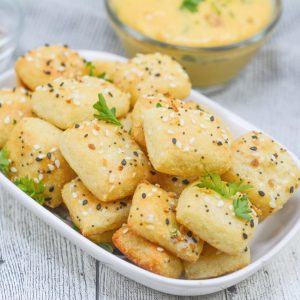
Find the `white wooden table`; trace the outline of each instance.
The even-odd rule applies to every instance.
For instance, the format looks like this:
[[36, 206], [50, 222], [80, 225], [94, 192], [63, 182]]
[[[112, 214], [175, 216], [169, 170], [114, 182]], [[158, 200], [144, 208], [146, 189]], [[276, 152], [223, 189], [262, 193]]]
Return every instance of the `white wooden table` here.
[[[104, 299], [168, 300], [180, 298], [159, 293], [136, 283], [107, 268], [76, 247], [20, 205], [3, 191], [0, 191], [0, 299]], [[225, 91], [213, 97], [216, 101], [238, 113], [271, 134], [300, 156], [300, 12], [300, 2], [293, 0], [285, 0], [285, 13], [279, 29], [273, 38], [241, 76]], [[72, 48], [104, 50], [122, 54], [122, 50], [105, 17], [102, 0], [22, 0], [27, 14], [26, 24], [17, 55], [33, 47], [46, 43], [68, 43]], [[268, 265], [249, 279], [229, 289], [200, 299], [292, 299], [300, 299], [300, 233], [295, 239]]]

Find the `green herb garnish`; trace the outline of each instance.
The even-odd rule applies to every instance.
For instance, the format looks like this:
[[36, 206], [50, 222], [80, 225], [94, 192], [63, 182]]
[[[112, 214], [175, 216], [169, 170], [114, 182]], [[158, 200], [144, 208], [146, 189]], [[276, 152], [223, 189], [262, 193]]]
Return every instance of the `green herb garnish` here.
[[107, 78], [107, 74], [104, 72], [96, 77], [100, 78], [98, 79], [102, 79], [108, 82], [113, 83], [113, 81], [112, 80]]
[[20, 178], [15, 181], [14, 184], [29, 196], [32, 198], [41, 205], [43, 205], [45, 200], [43, 194], [45, 188], [43, 183], [41, 182], [36, 183], [30, 178], [26, 176], [27, 177]]
[[237, 182], [228, 183], [224, 181], [222, 181], [220, 176], [216, 174], [210, 173], [208, 175], [202, 178], [200, 183], [196, 185], [200, 188], [207, 188], [215, 191], [225, 198], [231, 198], [234, 196], [239, 192], [244, 192], [247, 190], [251, 189], [253, 187], [250, 185], [244, 184], [243, 182], [235, 183]]
[[162, 106], [159, 102], [156, 104], [156, 108], [158, 108], [162, 107]]
[[198, 11], [198, 5], [205, 0], [183, 0], [183, 1], [180, 8], [183, 9], [187, 10], [191, 12], [193, 12], [193, 13]]
[[90, 61], [86, 61], [85, 66], [88, 68], [89, 72], [89, 76], [94, 76], [94, 73], [96, 68], [94, 64], [92, 64], [94, 63]]
[[0, 152], [0, 171], [4, 173], [5, 174], [9, 171], [9, 167], [10, 163], [9, 158], [9, 151], [7, 149], [3, 148]]
[[[239, 182], [238, 183], [234, 182], [229, 183], [222, 181], [220, 176], [216, 174], [210, 173], [208, 175], [202, 178], [200, 183], [195, 186], [201, 188], [205, 188], [213, 190], [225, 198], [229, 199], [233, 199], [237, 193], [242, 193], [252, 188], [253, 186]], [[249, 215], [252, 211], [249, 207], [248, 195], [245, 194], [233, 200], [234, 211], [236, 216], [248, 220], [252, 219], [251, 215]]]
[[113, 245], [111, 243], [107, 243], [103, 242], [104, 243], [99, 243], [98, 245], [105, 250], [111, 253], [113, 253], [114, 249]]
[[106, 101], [103, 95], [102, 94], [98, 94], [98, 98], [99, 100], [92, 106], [100, 113], [93, 116], [97, 118], [97, 119], [106, 121], [107, 122], [120, 126], [122, 125], [116, 117], [116, 108], [114, 107], [111, 109], [109, 109], [106, 103]]
[[108, 82], [113, 83], [113, 81], [107, 78], [107, 76], [105, 72], [101, 73], [100, 75], [96, 75], [95, 73], [96, 67], [93, 62], [89, 61], [88, 60], [85, 64], [86, 68], [88, 68], [89, 72], [89, 76], [94, 77], [98, 77], [96, 78], [102, 79]]
[[240, 197], [236, 199], [233, 200], [233, 204], [235, 215], [243, 219], [250, 220], [252, 219], [252, 216], [250, 214], [253, 212], [252, 211], [249, 207], [249, 203], [248, 196], [245, 194]]

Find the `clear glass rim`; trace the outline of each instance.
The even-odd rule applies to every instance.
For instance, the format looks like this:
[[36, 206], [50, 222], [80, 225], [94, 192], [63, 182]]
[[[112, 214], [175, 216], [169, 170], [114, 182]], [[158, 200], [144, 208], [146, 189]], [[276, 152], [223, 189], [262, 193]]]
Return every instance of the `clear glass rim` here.
[[211, 52], [224, 51], [244, 47], [258, 42], [270, 34], [275, 27], [279, 21], [282, 14], [282, 0], [273, 0], [273, 16], [270, 22], [266, 27], [256, 34], [247, 39], [240, 42], [230, 44], [222, 46], [210, 47], [193, 47], [177, 45], [159, 41], [143, 34], [139, 32], [122, 22], [119, 17], [115, 14], [111, 5], [111, 0], [105, 0], [105, 4], [106, 10], [111, 20], [117, 27], [121, 29], [134, 38], [139, 41], [144, 42], [155, 45], [160, 47], [189, 52], [197, 52], [204, 51]]
[[11, 1], [12, 5], [13, 5], [17, 15], [17, 21], [16, 19], [17, 24], [14, 31], [7, 34], [2, 38], [0, 40], [0, 47], [2, 47], [17, 39], [20, 36], [22, 29], [24, 21], [23, 10], [20, 4], [19, 0], [14, 0], [16, 1]]

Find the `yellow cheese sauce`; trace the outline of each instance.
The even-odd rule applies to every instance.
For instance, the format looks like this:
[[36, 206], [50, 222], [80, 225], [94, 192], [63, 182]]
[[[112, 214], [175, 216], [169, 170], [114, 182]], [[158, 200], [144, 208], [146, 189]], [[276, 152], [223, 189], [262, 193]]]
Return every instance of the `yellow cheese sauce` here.
[[195, 47], [208, 47], [221, 46], [239, 42], [248, 38], [254, 35], [263, 29], [271, 21], [273, 12], [272, 0], [202, 0], [196, 5], [196, 9], [192, 11], [182, 5], [190, 0], [111, 0], [115, 12], [121, 21], [141, 33], [154, 39], [176, 45]]

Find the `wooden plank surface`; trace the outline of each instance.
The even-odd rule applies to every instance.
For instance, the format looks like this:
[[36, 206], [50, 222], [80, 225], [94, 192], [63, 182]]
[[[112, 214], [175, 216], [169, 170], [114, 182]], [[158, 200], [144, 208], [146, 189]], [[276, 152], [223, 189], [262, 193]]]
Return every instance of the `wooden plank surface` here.
[[193, 300], [197, 299], [206, 300], [272, 300], [295, 300], [300, 299], [300, 235], [298, 234], [294, 240], [277, 256], [267, 265], [261, 270], [248, 279], [235, 286], [231, 287], [224, 291], [210, 295], [198, 297], [178, 297], [164, 294], [145, 287], [122, 276], [106, 267], [100, 263], [98, 265], [98, 295], [97, 300], [121, 300], [125, 299], [140, 300], [171, 300], [188, 299]]
[[62, 237], [50, 227], [36, 217], [5, 192], [1, 190], [0, 195], [0, 299], [21, 299], [95, 299], [96, 291], [96, 261]]

